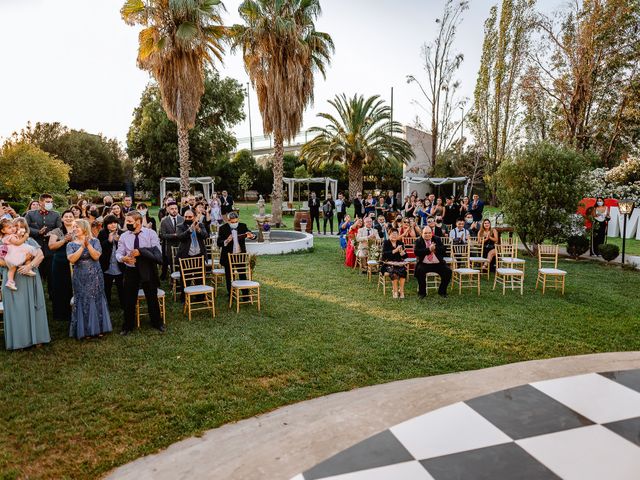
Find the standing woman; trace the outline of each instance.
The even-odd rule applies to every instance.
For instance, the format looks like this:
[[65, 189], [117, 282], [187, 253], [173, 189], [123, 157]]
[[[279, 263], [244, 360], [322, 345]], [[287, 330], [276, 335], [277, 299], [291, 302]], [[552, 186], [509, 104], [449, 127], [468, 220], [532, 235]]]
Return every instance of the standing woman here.
[[[491, 226], [491, 223], [489, 219], [484, 219], [480, 230], [478, 233], [478, 242], [481, 242], [484, 238], [483, 256], [488, 259], [487, 265], [491, 266], [494, 261], [495, 257], [495, 246], [499, 241], [499, 236], [497, 230]], [[483, 270], [486, 270], [487, 266], [483, 266]]]
[[414, 216], [415, 209], [416, 207], [415, 202], [415, 198], [412, 194], [407, 201], [405, 203], [403, 209], [405, 218], [412, 217]]
[[339, 235], [340, 241], [340, 245], [344, 253], [346, 254], [347, 242], [347, 235], [353, 223], [349, 214], [346, 214], [343, 222], [338, 225]]
[[[44, 254], [37, 243], [29, 237], [25, 243], [37, 249], [35, 255], [23, 265], [19, 267], [14, 280], [18, 291], [12, 291], [2, 284], [2, 295], [4, 310], [4, 327], [5, 349], [10, 350], [21, 349], [50, 342], [50, 338], [47, 317], [45, 297], [40, 275], [33, 276], [23, 275], [30, 270], [37, 268], [44, 259]], [[23, 218], [18, 218], [13, 221], [29, 233], [28, 225]], [[7, 272], [7, 266], [3, 259], [0, 259], [0, 272], [5, 279]]]
[[355, 241], [358, 231], [363, 225], [363, 220], [357, 216], [356, 219], [349, 229], [347, 235], [347, 244], [345, 256], [345, 265], [348, 267], [354, 267], [356, 263]]
[[144, 203], [138, 203], [136, 209], [141, 214], [142, 218], [142, 222], [143, 228], [149, 228], [157, 232], [156, 224], [156, 220], [149, 215], [148, 210], [148, 206]]
[[112, 327], [107, 303], [104, 290], [104, 281], [99, 260], [102, 250], [99, 241], [92, 237], [89, 223], [85, 220], [76, 220], [73, 227], [75, 239], [66, 246], [69, 262], [74, 265], [73, 278], [74, 304], [69, 336], [81, 339], [88, 337], [101, 336], [105, 333], [112, 331]]
[[434, 206], [433, 210], [432, 208], [431, 215], [438, 217], [436, 216], [444, 217], [445, 211], [444, 204], [443, 206], [442, 198], [438, 197], [436, 200], [435, 208]]
[[210, 213], [210, 208], [206, 202], [201, 201], [196, 204], [195, 209], [196, 220], [203, 225], [204, 229], [208, 235], [211, 231], [211, 225], [212, 221]]
[[62, 226], [53, 230], [50, 234], [48, 243], [49, 249], [53, 252], [52, 263], [52, 276], [51, 291], [53, 319], [61, 321], [70, 321], [71, 317], [71, 309], [70, 302], [73, 295], [70, 267], [66, 252], [66, 245], [72, 241], [73, 226], [75, 219], [74, 215], [70, 209], [62, 213]]
[[71, 211], [75, 219], [79, 219], [82, 218], [82, 212], [81, 208], [76, 205], [72, 205], [69, 210]]
[[221, 203], [218, 197], [216, 192], [214, 192], [210, 201], [210, 210], [211, 220], [213, 225], [217, 226], [223, 223], [223, 220], [221, 210]]
[[119, 235], [117, 219], [112, 215], [107, 215], [104, 219], [104, 225], [99, 233], [98, 238], [102, 249], [102, 253], [100, 257], [100, 263], [104, 277], [104, 290], [108, 305], [111, 307], [111, 293], [113, 284], [115, 283], [119, 300], [121, 307], [123, 306], [123, 270], [124, 266], [119, 263], [116, 258], [116, 253], [120, 236]]
[[112, 205], [109, 213], [115, 216], [117, 220], [119, 225], [119, 229], [122, 230], [124, 229], [124, 225], [125, 219], [122, 209], [121, 205], [117, 203], [116, 203]]
[[407, 255], [404, 247], [404, 243], [400, 241], [398, 231], [392, 227], [389, 233], [389, 239], [384, 241], [382, 251], [383, 272], [388, 274], [392, 282], [393, 294], [393, 298], [405, 298], [404, 293], [404, 284], [407, 277], [407, 270], [404, 261]]
[[590, 255], [600, 255], [599, 248], [604, 242], [605, 244], [607, 227], [610, 217], [609, 207], [606, 208], [603, 197], [598, 197], [596, 200], [596, 204], [591, 217], [592, 226], [591, 229], [591, 242]]

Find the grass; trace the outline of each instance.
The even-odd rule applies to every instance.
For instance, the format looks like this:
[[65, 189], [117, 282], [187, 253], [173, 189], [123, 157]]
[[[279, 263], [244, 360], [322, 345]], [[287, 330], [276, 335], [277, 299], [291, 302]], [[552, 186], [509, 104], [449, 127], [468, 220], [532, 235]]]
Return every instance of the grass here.
[[[220, 294], [215, 321], [201, 312], [189, 323], [182, 314], [180, 306], [168, 299], [168, 333], [161, 335], [144, 324], [142, 330], [126, 338], [112, 334], [100, 340], [78, 341], [67, 338], [67, 324], [51, 322], [53, 342], [42, 348], [16, 352], [0, 351], [0, 478], [95, 478], [114, 467], [156, 451], [186, 437], [292, 403], [345, 390], [402, 379], [481, 368], [525, 360], [610, 351], [640, 350], [640, 297], [628, 293], [640, 290], [640, 275], [636, 272], [588, 262], [563, 261], [561, 267], [569, 272], [566, 296], [551, 292], [544, 296], [534, 291], [535, 265], [528, 263], [525, 296], [510, 292], [504, 297], [484, 280], [480, 299], [470, 292], [443, 299], [432, 295], [421, 303], [415, 296], [415, 279], [408, 282], [408, 298], [402, 302], [376, 293], [375, 285], [367, 283], [366, 277], [344, 267], [336, 239], [316, 238], [314, 253], [259, 258], [255, 276], [263, 286], [263, 313], [259, 316], [253, 308], [243, 307], [239, 315], [229, 312]], [[118, 331], [122, 317], [116, 310], [112, 318]]]

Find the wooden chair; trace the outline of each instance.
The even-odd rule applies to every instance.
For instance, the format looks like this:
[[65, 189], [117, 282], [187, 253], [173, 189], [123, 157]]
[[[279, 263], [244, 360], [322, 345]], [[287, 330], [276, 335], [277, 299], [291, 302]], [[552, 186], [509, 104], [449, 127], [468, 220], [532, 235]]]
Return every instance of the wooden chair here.
[[489, 262], [487, 258], [483, 257], [484, 241], [485, 236], [479, 241], [476, 236], [474, 239], [469, 238], [470, 258], [470, 264], [471, 268], [477, 269], [481, 270], [486, 267], [487, 280], [490, 278], [490, 273]]
[[4, 333], [4, 307], [2, 299], [2, 291], [1, 287], [3, 284], [3, 277], [1, 273], [0, 275], [0, 333]]
[[[188, 312], [188, 319], [191, 320], [192, 311], [205, 310], [211, 310], [213, 319], [215, 316], [215, 291], [213, 287], [206, 284], [205, 261], [204, 256], [197, 256], [199, 257], [183, 258], [179, 259], [181, 273], [185, 300], [183, 311]], [[204, 296], [204, 300], [191, 300], [197, 296]]]
[[177, 288], [181, 278], [180, 270], [177, 256], [178, 246], [171, 246], [170, 259], [171, 272], [170, 275], [170, 282], [172, 290], [173, 296], [173, 301], [176, 301], [177, 292]]
[[506, 292], [506, 287], [514, 290], [519, 288], [521, 295], [523, 294], [524, 278], [524, 271], [513, 267], [511, 262], [514, 255], [514, 245], [510, 244], [500, 244], [495, 246], [496, 250], [496, 269], [493, 289], [495, 290], [497, 284], [501, 284], [503, 288], [503, 296]]
[[[568, 272], [558, 269], [558, 259], [559, 245], [538, 245], [538, 273], [536, 283], [536, 291], [540, 282], [542, 282], [542, 294], [544, 294], [547, 287], [561, 290], [562, 295], [564, 295], [565, 287], [565, 279]], [[552, 281], [547, 283], [548, 276]]]
[[383, 288], [383, 296], [386, 296], [386, 284], [387, 280], [391, 281], [388, 273], [384, 272], [380, 269], [378, 276], [378, 282], [376, 290], [378, 293], [381, 284]]
[[220, 261], [220, 253], [217, 249], [213, 249], [211, 253], [211, 263], [213, 267], [209, 272], [209, 277], [217, 295], [220, 285], [225, 284], [225, 269], [221, 266]]
[[[249, 253], [241, 253], [233, 254], [229, 253], [229, 264], [231, 271], [231, 291], [229, 303], [229, 308], [232, 307], [234, 300], [236, 301], [236, 313], [239, 313], [240, 305], [252, 303], [257, 300], [257, 308], [259, 313], [261, 308], [260, 297], [260, 284], [252, 280], [252, 273], [250, 265]], [[243, 275], [246, 279], [240, 279]]]
[[477, 294], [480, 295], [480, 281], [481, 271], [476, 269], [471, 268], [470, 259], [470, 248], [469, 244], [461, 244], [463, 245], [451, 244], [451, 253], [453, 264], [452, 289], [455, 288], [456, 283], [458, 286], [459, 294], [461, 294], [463, 288], [473, 288], [477, 289]]
[[382, 247], [383, 241], [382, 239], [377, 239], [376, 244], [378, 249], [378, 253], [375, 257], [371, 255], [367, 257], [367, 261], [366, 265], [367, 275], [369, 283], [370, 283], [372, 279], [372, 275], [379, 272], [381, 268]]
[[518, 258], [519, 249], [518, 246], [518, 240], [515, 236], [513, 237], [508, 237], [503, 240], [501, 238], [501, 244], [513, 247], [513, 252], [511, 256], [503, 258], [503, 261], [505, 265], [511, 268], [518, 269], [524, 273], [525, 269], [526, 262], [524, 259]]
[[445, 249], [444, 259], [446, 263], [450, 266], [452, 266], [454, 262], [452, 255], [451, 249], [452, 245], [451, 239], [448, 237], [440, 237], [440, 239]]
[[[148, 310], [142, 310], [141, 305], [146, 299], [143, 289], [139, 289], [137, 298], [136, 307], [136, 318], [137, 328], [140, 328], [140, 323], [141, 317], [149, 315]], [[157, 288], [157, 293], [158, 301], [159, 303], [161, 316], [163, 324], [167, 325], [166, 324], [166, 319], [165, 292], [161, 289]]]
[[426, 293], [428, 294], [430, 289], [431, 290], [438, 291], [440, 286], [441, 280], [441, 278], [437, 273], [433, 272], [428, 272], [426, 275]]

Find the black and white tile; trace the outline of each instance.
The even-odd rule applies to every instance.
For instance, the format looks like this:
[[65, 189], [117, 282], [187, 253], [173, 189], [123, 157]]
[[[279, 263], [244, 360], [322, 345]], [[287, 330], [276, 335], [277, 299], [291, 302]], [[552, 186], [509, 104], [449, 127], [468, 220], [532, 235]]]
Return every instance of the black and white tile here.
[[573, 480], [640, 480], [640, 369], [616, 372], [594, 373], [533, 383], [505, 390], [451, 405], [419, 416], [395, 426], [345, 450], [297, 476], [293, 480], [493, 480], [509, 479], [530, 480], [562, 479]]

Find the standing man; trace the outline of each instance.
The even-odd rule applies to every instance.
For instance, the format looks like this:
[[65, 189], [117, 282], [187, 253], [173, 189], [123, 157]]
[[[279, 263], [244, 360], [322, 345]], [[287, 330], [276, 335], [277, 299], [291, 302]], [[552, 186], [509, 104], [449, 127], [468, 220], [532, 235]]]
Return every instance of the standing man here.
[[346, 214], [346, 208], [347, 206], [344, 198], [344, 194], [342, 192], [338, 192], [338, 197], [335, 202], [336, 213], [337, 213], [338, 230], [340, 230], [340, 226], [344, 222], [344, 218]]
[[459, 212], [460, 206], [454, 202], [454, 196], [449, 196], [451, 197], [447, 197], [445, 206], [444, 207], [443, 223], [446, 225], [456, 225], [457, 220], [460, 216]]
[[39, 196], [40, 209], [28, 211], [25, 218], [30, 230], [30, 235], [38, 244], [42, 250], [44, 255], [44, 259], [38, 268], [43, 282], [47, 282], [48, 286], [49, 296], [51, 299], [51, 289], [48, 282], [51, 277], [51, 271], [53, 252], [49, 249], [48, 242], [48, 235], [54, 229], [63, 227], [60, 215], [54, 210], [53, 197], [49, 194], [45, 193]]
[[227, 218], [227, 215], [233, 211], [234, 200], [228, 193], [226, 190], [222, 190], [222, 195], [220, 199], [221, 207], [221, 213], [225, 222]]
[[183, 221], [183, 217], [178, 214], [178, 204], [174, 201], [168, 202], [166, 209], [167, 215], [161, 220], [159, 237], [162, 243], [163, 261], [161, 279], [165, 281], [169, 265], [173, 265], [172, 251], [172, 247], [178, 246], [180, 243], [177, 236], [178, 231], [178, 227]]
[[357, 218], [364, 219], [365, 215], [365, 207], [361, 192], [357, 192], [356, 199], [353, 200], [354, 210], [354, 218]]
[[478, 222], [482, 220], [484, 206], [484, 202], [480, 200], [479, 195], [477, 194], [473, 194], [473, 200], [469, 207], [468, 211], [472, 214], [474, 222]]
[[308, 205], [310, 213], [311, 227], [312, 232], [313, 228], [314, 218], [316, 223], [317, 229], [317, 233], [320, 234], [319, 217], [320, 203], [316, 196], [315, 192], [311, 192], [310, 197], [308, 201]]
[[197, 220], [194, 210], [187, 210], [184, 215], [184, 220], [177, 228], [177, 237], [179, 241], [179, 247], [177, 253], [178, 258], [185, 258], [202, 256], [206, 257], [205, 239], [209, 237], [207, 230], [203, 224]]
[[421, 300], [426, 297], [426, 275], [430, 272], [436, 272], [441, 278], [438, 294], [443, 297], [447, 296], [447, 289], [451, 279], [452, 272], [444, 260], [445, 248], [440, 239], [434, 236], [431, 228], [428, 226], [423, 228], [421, 238], [417, 239], [414, 245], [414, 252], [417, 259], [415, 270], [415, 277], [418, 282], [418, 296]]
[[386, 202], [389, 208], [389, 212], [395, 212], [399, 210], [397, 198], [395, 196], [393, 190], [388, 190], [388, 195], [386, 199]]
[[129, 335], [135, 327], [135, 313], [139, 288], [143, 290], [147, 304], [152, 327], [162, 332], [166, 331], [162, 321], [157, 294], [159, 283], [157, 265], [162, 263], [162, 255], [159, 238], [155, 231], [142, 227], [142, 217], [140, 213], [134, 210], [126, 214], [125, 223], [126, 231], [121, 235], [116, 254], [117, 261], [125, 264], [123, 285], [124, 289], [123, 295], [124, 303], [124, 320], [121, 335]]
[[134, 211], [132, 196], [128, 195], [124, 197], [123, 202], [122, 211], [124, 215], [128, 214], [129, 212]]
[[195, 196], [189, 194], [186, 198], [180, 213], [183, 217], [184, 216], [186, 211], [189, 210], [193, 210], [195, 211], [196, 200]]
[[334, 211], [336, 207], [336, 204], [332, 198], [332, 194], [327, 194], [327, 198], [323, 204], [323, 218], [324, 216], [323, 224], [323, 231], [326, 236], [326, 230], [327, 222], [331, 223], [330, 224], [330, 232], [333, 236], [333, 221]]
[[231, 290], [231, 272], [228, 254], [232, 253], [246, 253], [245, 238], [254, 239], [255, 235], [248, 229], [247, 225], [243, 223], [239, 223], [238, 214], [231, 211], [228, 215], [228, 223], [223, 224], [218, 230], [217, 244], [221, 251], [220, 263], [224, 267], [227, 291], [229, 297]]

